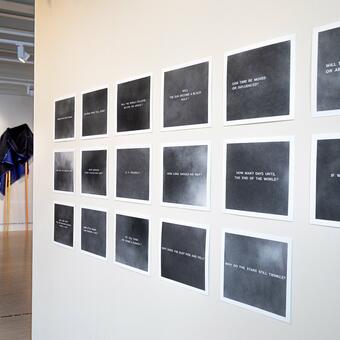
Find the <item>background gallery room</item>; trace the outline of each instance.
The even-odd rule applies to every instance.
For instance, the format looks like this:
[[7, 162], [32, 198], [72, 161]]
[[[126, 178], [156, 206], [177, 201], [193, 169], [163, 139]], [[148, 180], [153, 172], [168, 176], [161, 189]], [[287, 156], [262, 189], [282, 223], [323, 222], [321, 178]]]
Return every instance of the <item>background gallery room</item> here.
[[34, 133], [33, 284], [32, 340], [171, 340], [249, 340], [339, 340], [340, 260], [340, 2], [335, 0], [297, 1], [234, 1], [78, 0], [37, 0], [35, 4], [35, 92]]

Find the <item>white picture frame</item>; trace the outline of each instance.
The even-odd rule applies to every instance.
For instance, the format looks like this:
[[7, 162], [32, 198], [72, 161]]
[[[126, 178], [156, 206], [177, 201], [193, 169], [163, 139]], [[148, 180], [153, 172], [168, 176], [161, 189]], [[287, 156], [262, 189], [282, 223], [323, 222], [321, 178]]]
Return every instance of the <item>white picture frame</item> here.
[[[59, 148], [60, 149], [54, 149], [53, 152], [52, 166], [53, 172], [51, 187], [53, 192], [58, 194], [75, 195], [77, 191], [76, 188], [77, 184], [76, 179], [76, 173], [77, 169], [76, 160], [76, 152], [74, 148], [67, 148], [63, 149]], [[74, 164], [73, 173], [73, 191], [70, 191], [56, 190], [54, 186], [55, 168], [55, 154], [58, 153], [73, 153], [73, 166]]]
[[311, 107], [312, 117], [320, 117], [335, 116], [340, 115], [340, 108], [335, 110], [331, 110], [319, 111], [317, 109], [317, 91], [318, 57], [318, 39], [319, 33], [325, 31], [333, 29], [340, 27], [340, 21], [316, 27], [313, 29], [312, 48], [311, 76]]
[[317, 164], [317, 144], [319, 140], [340, 139], [340, 133], [330, 133], [328, 134], [316, 134], [312, 135], [311, 156], [311, 168], [310, 191], [310, 222], [312, 225], [316, 225], [329, 227], [340, 228], [340, 221], [327, 220], [321, 219], [316, 219], [316, 186]]
[[[283, 322], [290, 323], [291, 319], [292, 291], [292, 241], [290, 238], [260, 233], [246, 231], [233, 228], [224, 228], [222, 231], [221, 253], [220, 266], [221, 264], [220, 283], [220, 297], [222, 301], [238, 307], [270, 317]], [[244, 236], [257, 238], [285, 243], [287, 244], [287, 257], [286, 298], [286, 316], [284, 317], [271, 312], [266, 311], [260, 308], [256, 307], [224, 297], [224, 264], [225, 242], [225, 234], [227, 233], [234, 234]]]
[[[111, 119], [112, 119], [111, 114], [111, 93], [110, 88], [108, 84], [104, 84], [101, 86], [97, 86], [90, 88], [82, 90], [80, 96], [80, 105], [79, 103], [80, 109], [80, 139], [83, 140], [89, 140], [94, 139], [105, 138], [109, 137], [110, 133]], [[107, 133], [105, 134], [94, 135], [88, 136], [83, 136], [83, 96], [90, 93], [102, 90], [106, 90], [105, 89], [107, 90]]]
[[[52, 218], [53, 216], [52, 226], [53, 224], [52, 233], [52, 243], [62, 248], [74, 251], [76, 247], [75, 246], [75, 231], [76, 223], [75, 225], [76, 217], [76, 205], [73, 203], [68, 202], [64, 201], [54, 200], [53, 203], [52, 208], [53, 206], [53, 211]], [[54, 240], [55, 232], [55, 209], [55, 205], [61, 205], [74, 208], [73, 209], [73, 245], [72, 247], [56, 241]]]
[[[222, 211], [225, 213], [235, 215], [253, 217], [293, 222], [294, 218], [294, 180], [295, 158], [295, 138], [292, 136], [284, 136], [282, 137], [270, 137], [250, 138], [228, 139], [224, 140], [223, 155], [223, 189], [222, 193], [223, 197], [222, 202], [223, 202]], [[267, 142], [289, 142], [290, 147], [289, 150], [289, 176], [288, 199], [288, 215], [280, 215], [268, 213], [264, 213], [240, 210], [229, 209], [225, 208], [226, 198], [227, 194], [226, 193], [227, 190], [226, 185], [227, 163], [227, 144], [246, 143], [265, 143]]]
[[[64, 142], [75, 141], [77, 137], [77, 108], [78, 110], [77, 103], [77, 96], [74, 92], [73, 94], [66, 95], [59, 97], [55, 98], [53, 102], [53, 111], [52, 109], [53, 115], [53, 141], [56, 143]], [[64, 100], [70, 99], [74, 97], [74, 137], [66, 138], [61, 138], [57, 139], [55, 135], [55, 127], [56, 129], [55, 122], [55, 117], [56, 111], [55, 113], [56, 102]]]
[[[181, 220], [165, 218], [160, 218], [160, 229], [158, 250], [159, 252], [159, 278], [163, 281], [175, 287], [185, 288], [194, 292], [207, 296], [209, 295], [209, 270], [210, 256], [209, 258], [210, 250], [210, 228], [208, 225], [204, 225], [199, 223], [190, 222], [186, 222]], [[162, 237], [163, 223], [170, 223], [182, 226], [190, 227], [195, 228], [202, 229], [206, 231], [206, 237], [205, 258], [205, 290], [200, 289], [183, 283], [166, 278], [162, 276], [161, 260], [162, 254]]]
[[[114, 99], [115, 97], [114, 104], [115, 104], [114, 111], [114, 135], [116, 136], [120, 136], [140, 134], [147, 134], [152, 133], [153, 125], [153, 74], [150, 72], [142, 74], [131, 76], [121, 80], [116, 81], [115, 84], [115, 92]], [[150, 128], [148, 129], [133, 130], [129, 131], [118, 132], [118, 116], [117, 112], [118, 98], [118, 89], [119, 85], [129, 82], [134, 81], [136, 81], [147, 77], [150, 77]]]
[[[167, 207], [188, 209], [192, 210], [211, 211], [211, 145], [210, 141], [204, 141], [191, 141], [171, 143], [167, 143], [161, 144], [161, 153], [160, 162], [161, 176], [160, 181], [161, 179], [160, 188], [161, 186], [160, 201], [162, 206]], [[206, 206], [201, 206], [185, 204], [172, 203], [164, 202], [163, 199], [163, 189], [164, 191], [163, 182], [163, 172], [164, 174], [163, 164], [164, 148], [168, 147], [201, 146], [205, 145], [207, 146], [207, 178], [206, 183], [207, 189], [206, 202]]]
[[[80, 253], [84, 254], [88, 256], [101, 261], [108, 262], [108, 256], [109, 250], [108, 252], [109, 240], [108, 227], [109, 219], [108, 210], [104, 208], [96, 206], [89, 207], [91, 206], [87, 205], [80, 205], [79, 210], [79, 217], [80, 237], [80, 246], [79, 244], [80, 249]], [[82, 249], [82, 210], [85, 209], [95, 211], [105, 212], [106, 214], [106, 256], [104, 257], [90, 252]]]
[[[179, 64], [172, 66], [162, 68], [161, 73], [161, 91], [160, 122], [161, 126], [159, 127], [161, 132], [181, 130], [199, 129], [204, 128], [208, 128], [212, 126], [211, 116], [212, 116], [211, 112], [212, 104], [212, 57], [210, 56], [208, 57], [200, 58], [187, 62]], [[208, 62], [209, 67], [208, 88], [208, 122], [206, 123], [198, 124], [184, 125], [169, 127], [164, 127], [164, 81], [165, 73], [168, 72], [203, 63]]]
[[[118, 201], [150, 205], [152, 202], [152, 145], [150, 144], [127, 144], [123, 145], [117, 145], [114, 149], [114, 177], [113, 175], [114, 181], [114, 199]], [[117, 196], [117, 154], [118, 150], [128, 150], [131, 149], [149, 149], [149, 154], [150, 158], [149, 159], [149, 198], [148, 200], [128, 198], [121, 197]]]
[[[253, 44], [237, 49], [231, 51], [225, 52], [224, 57], [224, 65], [223, 88], [223, 122], [224, 126], [229, 126], [242, 125], [262, 123], [267, 123], [293, 120], [295, 117], [295, 91], [296, 83], [295, 85], [296, 73], [296, 34], [291, 34], [285, 36], [279, 37]], [[290, 41], [291, 46], [290, 61], [290, 93], [289, 114], [287, 115], [273, 116], [256, 118], [242, 119], [227, 121], [227, 71], [228, 57], [232, 55], [275, 44], [281, 43], [286, 41]]]
[[[151, 270], [151, 264], [152, 260], [151, 251], [151, 243], [152, 239], [151, 226], [151, 219], [149, 215], [139, 214], [133, 213], [135, 212], [130, 212], [116, 209], [114, 212], [114, 253], [113, 255], [114, 259], [114, 263], [118, 266], [126, 270], [128, 270], [146, 276], [150, 276]], [[138, 218], [148, 220], [148, 270], [146, 271], [127, 265], [117, 261], [116, 256], [116, 219], [117, 215], [121, 215], [134, 218]]]
[[[109, 163], [110, 159], [109, 152], [109, 148], [106, 146], [101, 146], [95, 147], [97, 146], [90, 146], [92, 147], [88, 147], [80, 148], [80, 164], [79, 168], [80, 172], [79, 181], [80, 195], [86, 197], [94, 198], [109, 199], [109, 190], [110, 186], [109, 179], [110, 164]], [[105, 150], [106, 152], [106, 195], [100, 195], [96, 194], [84, 193], [82, 191], [82, 158], [83, 152], [90, 151], [103, 151]]]

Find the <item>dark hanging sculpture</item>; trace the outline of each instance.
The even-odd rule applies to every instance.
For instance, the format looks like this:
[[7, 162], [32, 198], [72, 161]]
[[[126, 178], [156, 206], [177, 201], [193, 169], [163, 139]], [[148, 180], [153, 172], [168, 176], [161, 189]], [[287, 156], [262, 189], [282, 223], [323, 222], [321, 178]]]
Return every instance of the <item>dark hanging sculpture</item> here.
[[26, 225], [28, 225], [27, 190], [28, 162], [33, 155], [33, 134], [27, 124], [24, 124], [13, 128], [8, 128], [3, 134], [0, 139], [0, 193], [5, 196], [6, 196], [4, 216], [5, 225], [9, 223], [9, 203], [10, 199], [9, 195], [10, 193], [9, 189], [11, 185], [25, 175], [25, 182], [26, 216]]

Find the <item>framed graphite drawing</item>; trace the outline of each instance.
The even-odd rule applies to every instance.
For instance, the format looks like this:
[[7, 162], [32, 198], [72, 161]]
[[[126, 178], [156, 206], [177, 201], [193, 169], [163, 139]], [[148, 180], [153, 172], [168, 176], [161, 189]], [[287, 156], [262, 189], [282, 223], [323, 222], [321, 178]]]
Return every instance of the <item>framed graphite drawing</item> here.
[[54, 151], [53, 166], [54, 171], [53, 182], [53, 189], [57, 192], [74, 193], [75, 181], [75, 163], [74, 150], [61, 150], [59, 151]]
[[245, 232], [237, 232], [226, 228], [223, 232], [222, 242], [221, 277], [221, 296], [222, 300], [244, 308], [264, 314], [282, 321], [290, 322], [291, 298], [291, 240], [284, 238]]
[[209, 232], [207, 227], [200, 226], [171, 220], [161, 220], [161, 227], [160, 267], [161, 278], [176, 284], [176, 285], [183, 286], [204, 294], [208, 294], [208, 272], [209, 236]]
[[151, 161], [151, 147], [148, 145], [138, 145], [136, 146], [126, 146], [122, 147], [118, 146], [115, 151], [116, 160], [115, 162], [116, 166], [115, 183], [115, 200], [131, 201], [139, 203], [151, 203], [150, 195], [151, 175], [151, 171], [150, 167]]
[[53, 239], [56, 244], [72, 248], [73, 248], [74, 244], [74, 206], [69, 204], [54, 202], [54, 218]]
[[125, 268], [144, 274], [149, 274], [150, 243], [149, 238], [149, 218], [132, 214], [121, 213], [116, 211], [115, 216], [115, 262], [119, 265]]
[[335, 227], [340, 227], [340, 149], [340, 134], [329, 134], [327, 135], [314, 135], [312, 141], [312, 163], [311, 186], [311, 208], [310, 212], [311, 223], [321, 225]]
[[108, 173], [107, 169], [108, 165], [107, 159], [108, 157], [107, 153], [107, 149], [88, 149], [84, 150], [81, 150], [81, 194], [100, 197], [107, 198], [107, 179]]
[[54, 103], [54, 141], [63, 141], [74, 140], [75, 138], [75, 96], [69, 96], [71, 97], [57, 99]]
[[162, 71], [162, 118], [161, 130], [172, 130], [196, 128], [200, 128], [210, 126], [211, 96], [211, 58], [205, 58], [188, 63], [167, 68]]
[[224, 211], [228, 213], [240, 215], [285, 220], [293, 220], [293, 185], [294, 181], [293, 177], [294, 161], [294, 137], [274, 137], [272, 138], [263, 138], [228, 140], [225, 143], [224, 154], [224, 170], [225, 188]]
[[82, 99], [81, 110], [82, 114], [81, 127], [81, 135], [83, 139], [101, 137], [106, 137], [108, 134], [108, 87], [106, 87], [82, 93]]
[[119, 134], [146, 133], [151, 132], [152, 116], [152, 74], [146, 74], [140, 76], [127, 79], [116, 83], [116, 122], [115, 133]]
[[340, 115], [340, 30], [340, 22], [332, 24], [320, 27], [314, 29], [313, 36], [312, 67], [312, 102], [311, 104], [313, 116], [319, 116]]
[[224, 119], [225, 125], [234, 125], [265, 122], [294, 119], [295, 70], [295, 36], [287, 36], [226, 53], [225, 58], [224, 89]]
[[101, 259], [106, 259], [107, 241], [107, 214], [106, 210], [81, 207], [81, 251], [85, 253]]
[[177, 143], [167, 144], [162, 146], [162, 153], [161, 166], [163, 175], [162, 186], [162, 205], [167, 206], [206, 210], [210, 209], [210, 142], [197, 142], [189, 143]]

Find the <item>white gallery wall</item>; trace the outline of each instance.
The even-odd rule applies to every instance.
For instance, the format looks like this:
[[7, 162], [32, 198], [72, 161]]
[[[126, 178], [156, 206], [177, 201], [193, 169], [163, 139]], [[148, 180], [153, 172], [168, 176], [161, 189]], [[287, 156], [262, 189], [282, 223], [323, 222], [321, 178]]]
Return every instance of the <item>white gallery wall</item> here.
[[[340, 20], [339, 16], [340, 4], [337, 0], [311, 1], [229, 1], [211, 0], [193, 1], [119, 0], [115, 1], [37, 0], [36, 5], [35, 104], [35, 136], [33, 286], [33, 340], [110, 340], [148, 339], [243, 340], [247, 339], [276, 340], [337, 340], [339, 334], [338, 321], [340, 297], [340, 229], [309, 224], [311, 149], [312, 134], [340, 133], [340, 116], [311, 118], [311, 57], [313, 28]], [[295, 120], [234, 126], [223, 126], [223, 90], [224, 52], [296, 33]], [[294, 135], [295, 143], [293, 222], [226, 214], [223, 210], [223, 144], [225, 139], [274, 137]], [[222, 231], [228, 228], [292, 239], [292, 254], [291, 321], [286, 323], [220, 300]], [[207, 57], [212, 57], [211, 127], [178, 131], [161, 131], [161, 69]], [[161, 144], [209, 141], [211, 148], [211, 209], [206, 211], [161, 206]], [[160, 219], [169, 219], [210, 226], [209, 289], [207, 296], [160, 280]], [[152, 72], [153, 90], [152, 133], [114, 136], [114, 82]], [[151, 205], [114, 200], [114, 146], [152, 145]], [[117, 266], [113, 261], [114, 211], [150, 216], [150, 275], [142, 275]], [[80, 140], [80, 112], [81, 92], [102, 86], [109, 87], [109, 133], [107, 138]], [[80, 149], [108, 147], [108, 199], [80, 196]], [[80, 252], [80, 206], [108, 210], [107, 261], [99, 260]], [[54, 143], [54, 99], [76, 95], [76, 141]], [[75, 149], [76, 184], [74, 195], [53, 192], [53, 151]], [[75, 204], [74, 249], [67, 249], [53, 243], [53, 201]]]
[[[12, 128], [26, 123], [33, 132], [33, 97], [26, 96], [6, 95], [0, 95], [0, 135], [8, 128]], [[10, 225], [9, 230], [20, 230], [25, 228], [25, 186], [24, 177], [11, 186], [11, 196]], [[33, 200], [33, 164], [31, 159], [30, 163], [29, 186], [29, 222], [32, 222]], [[4, 197], [1, 196], [0, 201], [0, 230], [4, 229], [3, 228]]]

